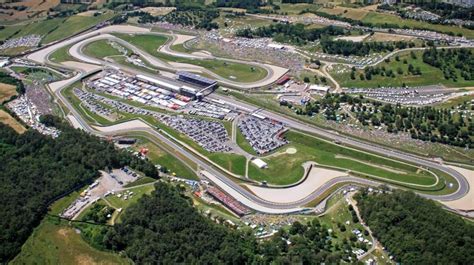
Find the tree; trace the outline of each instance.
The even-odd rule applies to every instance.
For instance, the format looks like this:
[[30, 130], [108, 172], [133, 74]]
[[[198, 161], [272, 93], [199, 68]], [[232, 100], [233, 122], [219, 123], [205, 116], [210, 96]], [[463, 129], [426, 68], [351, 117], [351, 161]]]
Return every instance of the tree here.
[[367, 223], [377, 238], [390, 252], [396, 261], [405, 264], [446, 264], [450, 263], [459, 264], [469, 264], [474, 258], [474, 249], [470, 246], [474, 245], [474, 227], [458, 216], [447, 212], [430, 200], [422, 198], [412, 192], [396, 190], [390, 193], [378, 194], [371, 194], [366, 191], [358, 194], [355, 198], [357, 200], [361, 216]]

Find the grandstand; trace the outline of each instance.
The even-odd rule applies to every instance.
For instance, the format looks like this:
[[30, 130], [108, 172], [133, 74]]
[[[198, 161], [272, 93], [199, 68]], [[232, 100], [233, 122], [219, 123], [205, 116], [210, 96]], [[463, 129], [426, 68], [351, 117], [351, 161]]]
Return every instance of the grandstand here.
[[213, 88], [217, 85], [217, 81], [195, 74], [189, 72], [181, 71], [176, 72], [178, 76], [178, 80], [196, 85], [200, 86], [204, 88]]
[[224, 205], [230, 209], [235, 213], [240, 216], [242, 216], [250, 213], [250, 210], [233, 198], [229, 196], [220, 190], [214, 187], [210, 186], [207, 190], [208, 193], [217, 200], [224, 204]]

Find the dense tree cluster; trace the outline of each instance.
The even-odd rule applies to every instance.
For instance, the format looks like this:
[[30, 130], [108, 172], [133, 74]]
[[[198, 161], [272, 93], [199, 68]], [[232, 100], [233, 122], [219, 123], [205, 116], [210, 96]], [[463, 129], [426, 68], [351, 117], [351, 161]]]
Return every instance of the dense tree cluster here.
[[461, 48], [463, 49], [442, 49], [430, 48], [432, 49], [425, 50], [423, 54], [423, 62], [442, 70], [444, 75], [445, 79], [452, 79], [453, 81], [457, 81], [459, 77], [458, 71], [460, 75], [464, 80], [474, 80], [474, 56], [473, 52], [469, 49]]
[[182, 9], [176, 9], [175, 11], [171, 12], [163, 17], [162, 20], [174, 24], [179, 24], [185, 26], [191, 26], [200, 29], [205, 29], [209, 30], [218, 28], [218, 24], [212, 21], [219, 16], [219, 10], [212, 8], [208, 8], [190, 9], [184, 8]]
[[367, 55], [371, 53], [390, 52], [396, 49], [404, 49], [408, 47], [412, 47], [414, 44], [410, 44], [406, 42], [402, 41], [392, 42], [355, 42], [343, 40], [332, 40], [324, 37], [321, 41], [322, 50], [326, 53], [333, 54], [337, 54], [347, 56], [352, 55], [363, 56]]
[[152, 164], [134, 157], [126, 151], [120, 151], [115, 149], [113, 144], [58, 122], [53, 118], [44, 118], [46, 124], [53, 125], [61, 130], [60, 136], [55, 139], [43, 135], [33, 130], [29, 130], [23, 134], [19, 135], [9, 127], [0, 123], [0, 182], [0, 200], [3, 204], [0, 208], [0, 254], [0, 263], [6, 262], [17, 254], [21, 246], [44, 216], [51, 201], [73, 190], [92, 182], [99, 174], [99, 170], [103, 170], [109, 167], [119, 167], [128, 165], [144, 171], [153, 177], [158, 177], [156, 169]]
[[105, 237], [105, 246], [116, 251], [122, 251], [137, 264], [291, 264], [338, 263], [342, 260], [348, 261], [350, 256], [354, 256], [350, 251], [351, 243], [346, 240], [341, 244], [333, 244], [329, 230], [316, 220], [307, 225], [295, 222], [288, 232], [280, 231], [270, 240], [258, 243], [250, 232], [228, 229], [221, 225], [215, 224], [195, 210], [192, 206], [192, 202], [176, 188], [166, 183], [156, 183], [156, 192], [142, 198], [135, 204], [128, 208], [122, 217], [122, 222], [114, 226]]
[[372, 110], [368, 109], [365, 110], [358, 107], [356, 111], [358, 116], [359, 120], [366, 124], [368, 120], [386, 124], [388, 132], [396, 133], [400, 131], [409, 132], [412, 138], [427, 141], [438, 142], [463, 147], [467, 145], [472, 145], [472, 137], [474, 137], [474, 122], [471, 117], [466, 117], [461, 113], [453, 114], [450, 109], [440, 109], [429, 106], [427, 107], [405, 107], [398, 105], [385, 104], [379, 108], [376, 105]]
[[300, 3], [313, 4], [314, 0], [281, 0], [281, 3], [284, 4], [296, 4]]
[[252, 9], [257, 9], [261, 6], [265, 5], [264, 1], [260, 0], [217, 0], [215, 4], [218, 7], [229, 7], [233, 8]]
[[[450, 109], [442, 109], [429, 106], [423, 107], [407, 107], [399, 105], [388, 104], [384, 104], [380, 102], [366, 99], [362, 97], [354, 97], [344, 93], [340, 94], [332, 94], [328, 93], [321, 99], [308, 102], [303, 108], [296, 108], [296, 113], [300, 115], [307, 115], [311, 116], [318, 113], [322, 113], [327, 120], [338, 120], [338, 114], [340, 120], [346, 119], [348, 115], [341, 111], [341, 103], [346, 103], [351, 106], [350, 110], [363, 126], [378, 126], [385, 125], [387, 132], [392, 133], [405, 132], [409, 133], [413, 139], [419, 139], [425, 141], [438, 142], [456, 146], [473, 148], [474, 130], [474, 120], [461, 112], [469, 107], [467, 102], [459, 106], [459, 112], [454, 112]], [[284, 101], [279, 103], [292, 108], [293, 106]]]
[[[372, 76], [378, 76], [395, 78], [397, 75], [401, 75], [405, 74], [417, 76], [423, 75], [420, 67], [415, 67], [411, 64], [409, 64], [405, 59], [403, 63], [407, 64], [407, 68], [406, 72], [402, 67], [397, 67], [396, 71], [388, 67], [382, 66], [374, 66], [376, 67], [369, 66], [364, 69], [364, 74], [360, 74], [359, 77], [360, 80], [372, 80]], [[357, 79], [355, 66], [351, 69], [350, 78], [353, 80]]]
[[[130, 11], [119, 16], [114, 17], [111, 22], [113, 24], [121, 24], [127, 22], [128, 18], [133, 17], [138, 17], [138, 22], [143, 24], [164, 21], [174, 24], [178, 24], [180, 25], [194, 27], [198, 29], [205, 29], [209, 30], [218, 28], [218, 24], [212, 21], [219, 16], [219, 10], [210, 5], [206, 6], [203, 1], [194, 2], [185, 0], [187, 1], [176, 1], [173, 6], [177, 9], [165, 15], [154, 16], [147, 12], [139, 11]], [[169, 2], [167, 6], [172, 5]], [[143, 5], [137, 4], [139, 6]]]
[[348, 31], [342, 28], [333, 26], [329, 26], [322, 28], [318, 28], [308, 29], [302, 24], [294, 24], [279, 23], [275, 24], [272, 24], [268, 26], [260, 27], [254, 30], [247, 28], [241, 29], [236, 32], [236, 35], [240, 37], [252, 38], [255, 37], [272, 37], [275, 41], [282, 42], [288, 42], [300, 45], [305, 44], [309, 41], [314, 41], [320, 39], [324, 36], [330, 36], [343, 35], [348, 33]]
[[87, 209], [87, 211], [81, 219], [83, 221], [91, 222], [99, 224], [106, 224], [112, 215], [114, 213], [115, 209], [109, 206], [101, 204], [102, 203], [95, 203], [91, 208]]
[[361, 216], [370, 227], [375, 236], [386, 248], [389, 253], [394, 256], [394, 259], [402, 264], [471, 264], [474, 259], [474, 226], [467, 223], [460, 217], [447, 212], [430, 200], [419, 197], [412, 192], [397, 190], [392, 193], [378, 194], [370, 194], [364, 192], [356, 196]]

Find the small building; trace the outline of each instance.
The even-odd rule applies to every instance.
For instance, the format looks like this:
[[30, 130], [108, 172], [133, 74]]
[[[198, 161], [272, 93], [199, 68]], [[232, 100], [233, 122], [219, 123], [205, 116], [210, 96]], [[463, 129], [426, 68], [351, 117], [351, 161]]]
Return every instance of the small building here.
[[308, 89], [312, 91], [315, 91], [321, 93], [327, 93], [329, 91], [329, 87], [325, 86], [322, 86], [314, 84], [312, 85], [310, 85]]
[[251, 161], [255, 166], [256, 166], [261, 169], [265, 168], [269, 168], [268, 167], [267, 163], [262, 160], [258, 158], [256, 158]]

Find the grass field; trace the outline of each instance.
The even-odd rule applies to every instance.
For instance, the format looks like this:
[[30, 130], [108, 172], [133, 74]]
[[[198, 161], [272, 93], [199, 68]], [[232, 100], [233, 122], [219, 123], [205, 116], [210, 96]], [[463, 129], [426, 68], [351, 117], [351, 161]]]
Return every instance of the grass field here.
[[170, 154], [144, 138], [139, 138], [139, 141], [135, 149], [138, 150], [143, 147], [149, 150], [147, 156], [154, 164], [158, 164], [165, 167], [169, 170], [171, 174], [175, 174], [178, 177], [195, 180], [198, 180], [198, 178], [194, 172], [180, 161]]
[[10, 114], [5, 111], [1, 109], [0, 110], [0, 123], [7, 125], [12, 128], [18, 133], [23, 133], [27, 130], [26, 129], [23, 125], [13, 118]]
[[[399, 87], [405, 84], [408, 86], [416, 86], [440, 84], [450, 87], [457, 87], [474, 86], [474, 80], [465, 81], [460, 75], [459, 71], [457, 71], [459, 77], [457, 82], [445, 79], [442, 71], [423, 62], [422, 57], [423, 51], [415, 51], [417, 59], [412, 59], [409, 52], [405, 52], [399, 53], [400, 61], [396, 61], [394, 56], [389, 59], [391, 59], [389, 63], [383, 62], [377, 65], [379, 67], [385, 67], [387, 70], [390, 69], [395, 73], [396, 77], [394, 78], [378, 75], [373, 75], [371, 80], [362, 80], [358, 77], [364, 71], [356, 71], [355, 80], [350, 79], [350, 69], [342, 73], [338, 73], [332, 70], [331, 74], [335, 79], [339, 81], [340, 85], [344, 87], [354, 87], [375, 88], [379, 86], [392, 86]], [[415, 68], [419, 66], [423, 75], [414, 75], [408, 74], [408, 67], [411, 63]], [[400, 75], [396, 72], [399, 67], [403, 70], [404, 74]], [[405, 58], [409, 62], [406, 64], [402, 63]]]
[[156, 50], [161, 46], [165, 44], [168, 40], [168, 38], [164, 36], [154, 35], [146, 35], [114, 34], [118, 37], [130, 43], [152, 55], [160, 59], [168, 62], [185, 63], [200, 66], [207, 69], [224, 78], [244, 82], [254, 82], [263, 79], [267, 74], [265, 69], [258, 67], [253, 67], [247, 64], [230, 62], [214, 59], [204, 59], [200, 60], [177, 57], [159, 52]]
[[[353, 223], [352, 216], [348, 208], [348, 206], [344, 198], [339, 195], [335, 195], [335, 197], [331, 198], [328, 204], [328, 211], [322, 216], [319, 219], [322, 224], [324, 224], [334, 231], [338, 236], [332, 240], [336, 241], [334, 242], [341, 244], [344, 238], [350, 242], [349, 238], [352, 234], [352, 229], [357, 229], [361, 231], [365, 231], [363, 227], [360, 223]], [[338, 224], [344, 224], [346, 227], [346, 231], [343, 232], [339, 229]], [[371, 239], [367, 236], [364, 236], [364, 238]], [[349, 220], [349, 225], [345, 224]]]
[[100, 40], [93, 42], [84, 47], [83, 52], [87, 55], [93, 57], [100, 58], [104, 58], [109, 56], [113, 56], [122, 55], [118, 50], [111, 46], [107, 40]]
[[249, 177], [256, 180], [261, 181], [265, 180], [269, 183], [284, 185], [294, 183], [303, 177], [303, 171], [302, 164], [307, 161], [313, 161], [322, 165], [334, 167], [368, 176], [371, 175], [390, 181], [399, 181], [407, 184], [430, 185], [435, 183], [435, 177], [426, 171], [419, 172], [417, 167], [361, 152], [295, 132], [291, 131], [286, 134], [287, 139], [290, 141], [290, 145], [281, 148], [293, 147], [297, 149], [297, 154], [283, 154], [262, 158], [268, 165], [269, 169], [260, 169], [252, 164], [249, 169]]
[[442, 108], [449, 108], [457, 106], [466, 102], [472, 102], [470, 101], [474, 100], [474, 95], [472, 94], [468, 95], [466, 95], [450, 99], [446, 101], [435, 105], [435, 107]]
[[4, 40], [10, 38], [14, 38], [34, 34], [41, 35], [43, 38], [40, 44], [47, 44], [70, 36], [92, 27], [97, 24], [113, 17], [114, 16], [113, 12], [108, 12], [97, 16], [90, 16], [76, 15], [66, 18], [59, 18], [45, 19], [34, 21], [25, 25], [13, 25], [7, 26], [2, 30], [0, 30], [0, 40]]
[[0, 104], [1, 104], [5, 101], [11, 98], [12, 96], [17, 95], [16, 88], [16, 86], [8, 84], [2, 83], [0, 83]]
[[387, 33], [375, 32], [375, 33], [364, 40], [364, 41], [368, 42], [372, 41], [375, 42], [379, 42], [398, 41], [409, 41], [416, 40], [416, 38], [411, 36], [398, 35], [394, 34]]
[[76, 34], [93, 26], [101, 22], [109, 19], [114, 16], [113, 12], [107, 12], [103, 14], [98, 16], [87, 16], [77, 15], [67, 18], [64, 22], [59, 24], [57, 28], [46, 36], [42, 41], [43, 44], [47, 44], [67, 37]]
[[231, 19], [226, 18], [224, 13], [221, 13], [220, 17], [214, 20], [219, 26], [219, 32], [225, 37], [229, 37], [233, 36], [233, 32], [229, 31], [230, 28], [235, 29], [247, 28], [251, 24], [253, 28], [267, 26], [273, 23], [271, 20], [248, 16], [235, 17]]
[[38, 68], [16, 67], [11, 67], [12, 71], [13, 70], [17, 73], [24, 75], [24, 81], [27, 82], [38, 82], [44, 84], [48, 83], [62, 79], [62, 76], [55, 72], [42, 68]]
[[[132, 187], [126, 190], [127, 191], [129, 191], [133, 192], [133, 196], [129, 197], [126, 201], [123, 196], [120, 198], [115, 195], [111, 195], [105, 198], [114, 208], [118, 209], [120, 208], [125, 209], [131, 205], [137, 202], [143, 195], [148, 194], [149, 194], [155, 190], [154, 185], [150, 184], [145, 186], [137, 187], [136, 188]], [[116, 193], [123, 193], [126, 191], [121, 191]]]
[[73, 192], [72, 192], [66, 196], [63, 197], [55, 202], [49, 206], [49, 211], [48, 213], [52, 215], [58, 215], [70, 205], [79, 197], [81, 192], [86, 189], [87, 186], [85, 186]]
[[49, 55], [49, 60], [53, 61], [51, 62], [59, 63], [67, 61], [73, 61], [75, 60], [68, 52], [70, 48], [71, 48], [73, 44], [62, 47]]
[[74, 264], [132, 264], [128, 261], [117, 254], [101, 251], [95, 249], [86, 243], [73, 227], [69, 226], [66, 222], [53, 217], [46, 217], [29, 238], [23, 246], [20, 253], [10, 264], [65, 264], [63, 265]]
[[136, 180], [131, 183], [129, 183], [123, 186], [123, 187], [127, 188], [131, 188], [137, 186], [154, 182], [158, 181], [157, 180], [150, 177], [145, 176], [141, 176], [143, 177], [140, 177]]
[[5, 40], [9, 38], [15, 34], [15, 33], [20, 31], [21, 30], [23, 26], [19, 25], [15, 25], [13, 26], [6, 26], [4, 29], [0, 30], [0, 40]]
[[255, 151], [251, 146], [249, 142], [245, 139], [245, 137], [240, 130], [240, 129], [237, 128], [236, 131], [236, 141], [239, 146], [245, 151], [250, 154], [255, 155], [257, 155]]
[[233, 173], [243, 176], [245, 175], [245, 170], [246, 160], [244, 156], [235, 154], [225, 153], [211, 153], [207, 151], [192, 140], [188, 136], [179, 133], [159, 123], [159, 127], [177, 139], [188, 145], [192, 148], [210, 159], [214, 162]]
[[[23, 27], [21, 27], [21, 31], [13, 37], [19, 37], [34, 34], [40, 35], [44, 37], [56, 30], [59, 26], [60, 25], [65, 22], [66, 18], [55, 18], [51, 19], [48, 19], [36, 21], [30, 23]], [[44, 39], [43, 38], [42, 43], [44, 43]]]
[[280, 8], [280, 11], [283, 12], [288, 13], [288, 15], [297, 15], [302, 11], [306, 9], [308, 9], [312, 11], [317, 11], [319, 7], [319, 6], [308, 4], [300, 3], [302, 4], [279, 4]]
[[343, 17], [352, 19], [357, 20], [362, 20], [369, 12], [370, 11], [364, 9], [358, 8], [351, 8], [345, 7], [337, 6], [333, 8], [323, 8], [317, 11], [319, 11], [334, 15], [339, 15]]

